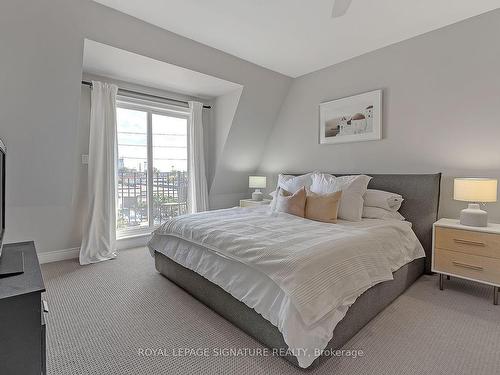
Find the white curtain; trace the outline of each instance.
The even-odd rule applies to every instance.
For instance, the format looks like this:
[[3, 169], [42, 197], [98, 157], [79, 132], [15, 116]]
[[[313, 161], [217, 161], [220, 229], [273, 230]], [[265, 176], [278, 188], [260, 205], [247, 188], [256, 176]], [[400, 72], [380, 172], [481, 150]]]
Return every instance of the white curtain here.
[[188, 168], [189, 174], [188, 197], [188, 208], [191, 213], [204, 211], [208, 210], [209, 206], [207, 183], [205, 171], [204, 143], [202, 117], [203, 104], [198, 102], [190, 101], [189, 106], [191, 113], [191, 120], [189, 123], [189, 148], [188, 146], [189, 154], [188, 158], [189, 162]]
[[88, 209], [88, 217], [84, 227], [79, 259], [81, 265], [98, 262], [116, 257], [116, 209], [115, 186], [116, 178], [115, 163], [117, 151], [116, 114], [116, 97], [118, 89], [116, 85], [94, 81], [92, 82], [91, 99], [90, 133], [89, 150], [88, 173], [88, 192], [89, 196]]

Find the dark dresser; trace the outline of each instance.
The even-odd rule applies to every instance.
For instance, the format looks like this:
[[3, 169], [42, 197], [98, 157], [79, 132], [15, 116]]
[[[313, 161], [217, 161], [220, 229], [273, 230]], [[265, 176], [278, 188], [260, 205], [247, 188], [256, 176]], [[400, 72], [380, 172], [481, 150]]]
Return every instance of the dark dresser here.
[[0, 375], [29, 375], [34, 374], [38, 375], [46, 373], [45, 332], [45, 324], [44, 313], [42, 305], [41, 294], [45, 289], [39, 262], [33, 241], [3, 245], [3, 252], [24, 252], [24, 273], [12, 276], [0, 278]]

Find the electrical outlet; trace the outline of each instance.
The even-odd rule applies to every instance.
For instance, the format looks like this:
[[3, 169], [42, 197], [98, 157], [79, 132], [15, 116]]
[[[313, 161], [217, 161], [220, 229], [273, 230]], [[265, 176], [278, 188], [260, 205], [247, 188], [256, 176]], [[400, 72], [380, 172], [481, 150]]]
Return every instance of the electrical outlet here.
[[89, 155], [87, 154], [82, 154], [81, 156], [81, 160], [82, 164], [87, 165], [88, 165], [89, 159]]

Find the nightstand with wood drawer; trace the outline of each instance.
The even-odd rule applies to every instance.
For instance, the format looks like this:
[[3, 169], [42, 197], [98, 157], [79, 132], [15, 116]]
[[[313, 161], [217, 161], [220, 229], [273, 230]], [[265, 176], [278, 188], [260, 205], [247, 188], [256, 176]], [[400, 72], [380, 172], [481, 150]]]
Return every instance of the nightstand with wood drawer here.
[[493, 286], [494, 298], [494, 304], [498, 305], [498, 292], [500, 284], [500, 224], [490, 224], [486, 227], [472, 227], [461, 225], [458, 220], [448, 219], [442, 219], [433, 224], [433, 248], [432, 271], [440, 274], [440, 289], [443, 290], [443, 275], [451, 276], [479, 282]]

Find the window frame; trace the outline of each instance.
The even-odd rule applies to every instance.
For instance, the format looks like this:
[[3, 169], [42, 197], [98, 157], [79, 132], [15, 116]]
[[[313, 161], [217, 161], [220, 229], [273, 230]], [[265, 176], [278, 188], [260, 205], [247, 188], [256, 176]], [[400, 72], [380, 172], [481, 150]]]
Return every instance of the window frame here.
[[[116, 102], [116, 109], [121, 108], [131, 110], [146, 112], [147, 116], [147, 137], [146, 141], [147, 153], [147, 195], [148, 217], [148, 227], [121, 229], [116, 228], [116, 239], [118, 240], [148, 235], [154, 230], [162, 225], [154, 225], [153, 190], [153, 145], [152, 122], [153, 114], [186, 119], [187, 123], [187, 142], [186, 146], [187, 156], [187, 172], [189, 177], [190, 134], [190, 130], [191, 113], [190, 108], [179, 106], [132, 97], [122, 95], [118, 95]], [[119, 157], [117, 144], [115, 159], [116, 176], [115, 180], [116, 182], [114, 187], [116, 199], [118, 202], [118, 165]], [[118, 218], [118, 203], [116, 206], [116, 218]], [[115, 224], [117, 228], [117, 223], [115, 218]]]

